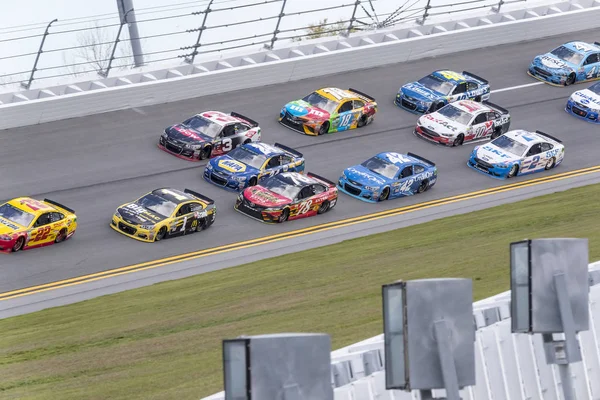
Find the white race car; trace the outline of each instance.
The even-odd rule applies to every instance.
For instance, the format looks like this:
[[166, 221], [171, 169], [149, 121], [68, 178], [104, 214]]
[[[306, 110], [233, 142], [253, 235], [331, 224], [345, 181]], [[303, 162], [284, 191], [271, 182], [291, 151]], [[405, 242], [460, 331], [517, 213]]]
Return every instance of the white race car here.
[[567, 102], [565, 109], [567, 112], [575, 116], [583, 119], [589, 122], [600, 123], [600, 82], [598, 82], [586, 89], [574, 92], [570, 97]]
[[418, 136], [430, 141], [449, 146], [456, 146], [461, 145], [465, 142], [476, 141], [497, 137], [508, 131], [510, 124], [510, 113], [505, 109], [488, 101], [478, 102], [467, 100], [464, 100], [448, 104], [435, 112], [421, 116], [418, 120], [414, 133]]
[[531, 132], [523, 130], [513, 130], [484, 145], [475, 147], [467, 163], [471, 168], [496, 178], [503, 179], [551, 169], [557, 166], [563, 161], [565, 148], [560, 140], [541, 131]]

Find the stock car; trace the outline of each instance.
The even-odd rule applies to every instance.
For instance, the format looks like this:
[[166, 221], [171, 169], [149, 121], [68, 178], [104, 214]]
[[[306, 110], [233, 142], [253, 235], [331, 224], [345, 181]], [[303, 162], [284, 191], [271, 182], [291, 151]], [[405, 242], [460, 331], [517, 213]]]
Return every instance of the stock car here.
[[0, 252], [13, 252], [40, 247], [62, 242], [72, 237], [77, 227], [77, 217], [72, 209], [54, 201], [47, 199], [41, 201], [26, 197], [19, 197], [0, 205]]
[[347, 168], [339, 178], [337, 187], [341, 191], [351, 196], [367, 202], [373, 203], [390, 199], [408, 196], [424, 192], [433, 186], [437, 180], [437, 169], [434, 163], [413, 153], [401, 154], [393, 152], [384, 152], [376, 155], [361, 164]]
[[228, 114], [217, 111], [207, 111], [195, 115], [181, 123], [173, 125], [165, 129], [159, 140], [158, 147], [163, 150], [180, 158], [192, 161], [198, 161], [225, 154], [242, 144], [261, 141], [261, 129], [258, 123], [236, 112]]
[[586, 89], [573, 93], [568, 100], [565, 109], [569, 113], [590, 122], [596, 123], [600, 123], [600, 82], [598, 82]]
[[592, 44], [580, 41], [573, 41], [564, 44], [545, 54], [536, 56], [533, 60], [527, 72], [531, 76], [541, 81], [554, 86], [565, 86], [578, 83], [600, 79], [600, 42], [595, 42]]
[[436, 111], [445, 105], [460, 100], [474, 100], [479, 102], [490, 99], [490, 86], [488, 81], [484, 79], [466, 71], [459, 73], [447, 70], [437, 70], [415, 82], [413, 82], [403, 85], [399, 90], [394, 101], [397, 106], [415, 114], [423, 114]]
[[279, 122], [284, 126], [292, 130], [308, 135], [320, 135], [363, 127], [373, 122], [377, 109], [377, 104], [374, 98], [352, 88], [345, 90], [337, 88], [329, 87], [319, 89], [300, 99], [286, 104], [280, 111]]
[[559, 165], [564, 160], [564, 146], [560, 140], [546, 133], [540, 131], [532, 132], [521, 130], [513, 130], [484, 145], [475, 147], [467, 163], [470, 168], [498, 179], [504, 179], [551, 169]]
[[463, 100], [446, 105], [436, 112], [423, 115], [418, 120], [414, 132], [417, 136], [436, 143], [448, 146], [457, 146], [467, 142], [483, 140], [489, 138], [493, 139], [508, 131], [510, 124], [510, 114], [506, 109], [487, 101], [480, 103], [469, 100]]
[[338, 192], [334, 183], [324, 178], [309, 172], [306, 176], [302, 174], [293, 172], [286, 172], [272, 176], [259, 185], [249, 187], [239, 194], [233, 209], [251, 218], [267, 223], [278, 223], [308, 217], [327, 212], [337, 204]]
[[303, 154], [291, 148], [278, 143], [272, 145], [264, 143], [249, 143], [233, 150], [226, 155], [213, 158], [207, 165], [204, 171], [204, 179], [208, 182], [231, 191], [239, 191], [249, 186], [253, 186], [276, 174], [289, 171], [302, 173], [305, 168], [305, 161]]
[[112, 229], [131, 238], [145, 242], [152, 242], [161, 240], [167, 237], [179, 236], [209, 228], [215, 221], [217, 211], [213, 200], [196, 192], [186, 189], [182, 191], [170, 188], [160, 188], [146, 194], [133, 202], [124, 204], [118, 207], [112, 218], [110, 225]]

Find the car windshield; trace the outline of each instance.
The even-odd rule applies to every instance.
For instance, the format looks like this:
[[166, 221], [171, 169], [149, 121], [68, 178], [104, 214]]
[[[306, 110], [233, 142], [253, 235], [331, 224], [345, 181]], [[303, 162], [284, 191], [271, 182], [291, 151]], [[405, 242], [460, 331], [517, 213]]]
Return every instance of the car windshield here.
[[230, 152], [228, 155], [232, 158], [245, 164], [257, 169], [261, 169], [261, 168], [266, 160], [266, 156], [251, 151], [243, 147], [239, 147]]
[[560, 46], [552, 51], [551, 54], [558, 58], [562, 60], [576, 65], [580, 64], [583, 58], [583, 55], [575, 52], [569, 49], [564, 46]]
[[214, 123], [207, 119], [200, 116], [195, 116], [183, 122], [183, 124], [192, 128], [196, 130], [209, 137], [214, 138], [221, 132], [222, 126], [218, 124]]
[[449, 95], [454, 88], [454, 84], [450, 82], [442, 80], [442, 79], [432, 74], [431, 74], [419, 80], [418, 83], [427, 88], [443, 94], [444, 95]]
[[158, 214], [164, 217], [170, 217], [174, 211], [177, 206], [175, 203], [154, 194], [148, 194], [136, 201], [136, 205], [137, 204]]
[[27, 227], [31, 223], [34, 218], [34, 215], [26, 212], [7, 203], [0, 206], [0, 217], [4, 218], [14, 223]]
[[276, 174], [273, 178], [267, 180], [262, 186], [273, 192], [285, 197], [289, 199], [295, 199], [299, 192], [300, 192], [301, 188], [294, 185], [288, 182]]
[[594, 93], [600, 95], [600, 82], [598, 82], [596, 83], [590, 87], [588, 89]]
[[459, 123], [463, 125], [468, 125], [473, 117], [473, 115], [456, 107], [451, 104], [449, 104], [439, 110], [438, 113], [446, 118]]
[[512, 139], [504, 135], [491, 142], [494, 145], [512, 154], [520, 157], [524, 154], [527, 149], [527, 146]]
[[302, 99], [304, 101], [310, 104], [315, 107], [323, 109], [329, 113], [333, 113], [336, 109], [338, 105], [338, 103], [330, 100], [324, 97], [317, 92], [313, 92], [307, 96]]
[[399, 171], [399, 167], [385, 160], [378, 157], [373, 157], [361, 164], [364, 167], [375, 173], [383, 176], [390, 179], [393, 179], [398, 171]]

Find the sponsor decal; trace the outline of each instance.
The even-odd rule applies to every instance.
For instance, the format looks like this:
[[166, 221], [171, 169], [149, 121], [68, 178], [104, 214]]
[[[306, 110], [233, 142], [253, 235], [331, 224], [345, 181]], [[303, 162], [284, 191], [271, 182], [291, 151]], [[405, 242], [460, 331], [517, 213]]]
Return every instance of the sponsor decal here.
[[[424, 117], [429, 120], [454, 132], [457, 130], [457, 127], [453, 126], [450, 122], [434, 117], [433, 114], [428, 114], [424, 116]], [[430, 129], [435, 129], [431, 127], [430, 127]]]
[[[482, 148], [482, 149], [499, 156], [500, 158], [504, 158], [509, 159], [512, 157], [510, 156], [496, 148], [487, 145], [483, 147]], [[486, 155], [483, 155], [482, 159], [483, 159], [487, 161], [490, 159], [485, 159]]]
[[558, 69], [567, 67], [566, 63], [558, 59], [551, 57], [547, 56], [543, 56], [541, 59], [542, 66], [543, 65], [549, 68], [551, 68]]
[[25, 205], [30, 208], [30, 209], [35, 211], [43, 209], [49, 209], [50, 207], [43, 203], [34, 199], [23, 199], [18, 202], [22, 205]]
[[230, 159], [222, 159], [218, 161], [218, 166], [230, 172], [237, 173], [243, 172], [247, 169], [245, 164], [242, 163], [238, 161]]
[[204, 141], [204, 139], [191, 129], [179, 126], [177, 126], [172, 129], [176, 130], [179, 133], [187, 137], [193, 138], [194, 139], [198, 141]]
[[126, 210], [137, 216], [145, 217], [145, 218], [156, 221], [160, 221], [163, 219], [141, 206], [137, 204], [133, 203], [132, 203], [122, 207]]
[[277, 196], [269, 191], [265, 191], [257, 189], [251, 189], [248, 199], [252, 201], [258, 200], [262, 202], [267, 202], [271, 204], [287, 203], [287, 200]]
[[583, 91], [577, 91], [579, 92], [575, 92], [575, 100], [583, 104], [587, 104], [591, 103], [596, 105], [600, 105], [600, 97], [596, 96], [593, 96], [589, 95]]
[[433, 93], [419, 85], [414, 83], [410, 83], [404, 87], [406, 89], [414, 92], [428, 99], [435, 99], [436, 97]]
[[0, 223], [1, 223], [6, 226], [14, 230], [18, 230], [19, 228], [18, 226], [2, 218], [0, 218]]
[[350, 173], [355, 175], [366, 179], [371, 182], [375, 182], [379, 184], [381, 184], [385, 183], [385, 180], [360, 170], [350, 167], [347, 171]]

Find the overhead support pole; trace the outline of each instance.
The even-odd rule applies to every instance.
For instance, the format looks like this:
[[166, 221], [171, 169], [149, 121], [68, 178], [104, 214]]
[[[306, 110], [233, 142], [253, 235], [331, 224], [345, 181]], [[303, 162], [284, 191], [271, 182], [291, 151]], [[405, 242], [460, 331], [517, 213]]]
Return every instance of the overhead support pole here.
[[100, 70], [98, 73], [101, 76], [105, 78], [108, 77], [114, 58], [117, 46], [120, 40], [120, 37], [122, 29], [127, 20], [128, 14], [134, 10], [132, 8], [125, 13], [118, 30], [117, 36], [114, 43], [110, 58], [109, 59], [109, 63], [105, 71]]
[[138, 27], [133, 5], [133, 0], [117, 0], [119, 14], [121, 21], [125, 20], [125, 15], [129, 14], [126, 20], [129, 32], [129, 40], [130, 42], [134, 60], [134, 66], [139, 67], [144, 64], [143, 53], [139, 34]]
[[47, 26], [42, 38], [38, 52], [29, 78], [28, 82], [22, 82], [20, 85], [26, 89], [29, 89], [33, 80], [35, 71], [37, 70], [37, 66], [40, 56], [43, 51], [43, 47], [47, 36], [49, 33], [49, 29], [52, 24], [57, 21], [59, 20], [57, 19], [52, 20]]

